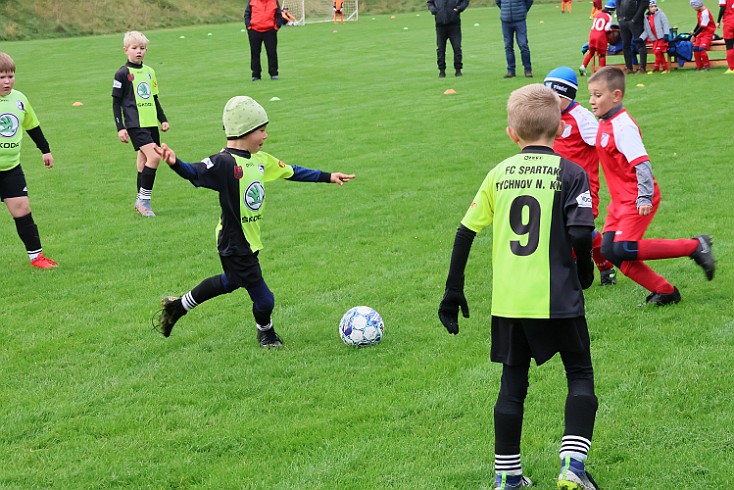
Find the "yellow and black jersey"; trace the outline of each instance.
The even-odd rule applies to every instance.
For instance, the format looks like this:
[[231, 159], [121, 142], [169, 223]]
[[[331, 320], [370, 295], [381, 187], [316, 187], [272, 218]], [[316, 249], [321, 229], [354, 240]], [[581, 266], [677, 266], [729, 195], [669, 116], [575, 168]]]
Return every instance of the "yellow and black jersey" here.
[[128, 63], [118, 70], [114, 77], [112, 94], [113, 100], [113, 112], [117, 129], [157, 127], [159, 122], [167, 122], [166, 117], [158, 100], [159, 89], [155, 71], [147, 65]]

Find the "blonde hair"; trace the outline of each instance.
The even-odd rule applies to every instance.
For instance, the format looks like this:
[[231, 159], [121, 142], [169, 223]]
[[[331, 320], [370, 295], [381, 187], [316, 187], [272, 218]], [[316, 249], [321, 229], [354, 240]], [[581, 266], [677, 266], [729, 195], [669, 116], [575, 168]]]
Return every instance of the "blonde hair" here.
[[589, 78], [587, 83], [595, 82], [604, 84], [608, 90], [612, 92], [619, 89], [624, 95], [626, 87], [625, 73], [620, 68], [611, 66], [606, 66], [601, 68], [590, 77]]
[[136, 43], [141, 44], [147, 47], [149, 41], [147, 37], [142, 33], [138, 31], [129, 31], [124, 34], [123, 45], [124, 47], [128, 47]]
[[520, 138], [526, 141], [534, 141], [544, 137], [554, 139], [561, 120], [560, 98], [555, 91], [541, 84], [529, 84], [512, 92], [507, 103], [508, 126], [514, 130]]
[[0, 52], [0, 72], [13, 73], [16, 71], [15, 64], [12, 58], [7, 54], [3, 52]]

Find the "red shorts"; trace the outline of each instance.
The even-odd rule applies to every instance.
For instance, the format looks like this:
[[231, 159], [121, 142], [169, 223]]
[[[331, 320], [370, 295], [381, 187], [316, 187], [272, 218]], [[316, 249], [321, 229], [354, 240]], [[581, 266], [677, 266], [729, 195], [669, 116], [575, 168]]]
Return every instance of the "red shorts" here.
[[621, 206], [617, 207], [612, 203], [607, 208], [608, 213], [603, 228], [603, 232], [615, 232], [614, 241], [638, 241], [642, 239], [659, 206], [660, 200], [660, 193], [653, 197], [652, 212], [646, 216], [640, 216], [638, 211], [635, 205]]
[[723, 24], [722, 31], [722, 35], [724, 39], [734, 39], [734, 20], [731, 21], [733, 22], [724, 22]]
[[653, 50], [653, 52], [658, 53], [666, 53], [668, 50], [668, 43], [661, 39], [654, 41], [652, 46]]
[[694, 47], [704, 47], [707, 51], [710, 47], [713, 39], [713, 34], [700, 34], [695, 37], [695, 41], [693, 44]]

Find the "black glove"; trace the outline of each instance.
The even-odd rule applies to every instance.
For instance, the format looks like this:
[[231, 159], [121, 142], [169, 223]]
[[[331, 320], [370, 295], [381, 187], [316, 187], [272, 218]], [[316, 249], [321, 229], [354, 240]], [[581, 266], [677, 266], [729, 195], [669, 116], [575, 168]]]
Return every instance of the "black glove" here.
[[594, 278], [594, 264], [592, 259], [590, 257], [586, 258], [577, 258], [577, 272], [578, 276], [582, 289], [587, 289], [593, 284]]
[[439, 306], [438, 313], [440, 321], [449, 333], [455, 335], [459, 333], [458, 315], [459, 307], [461, 307], [462, 314], [464, 318], [469, 318], [469, 311], [467, 301], [462, 290], [446, 288], [444, 296]]
[[663, 38], [664, 42], [668, 43], [669, 41], [669, 35], [667, 34], [665, 34]]

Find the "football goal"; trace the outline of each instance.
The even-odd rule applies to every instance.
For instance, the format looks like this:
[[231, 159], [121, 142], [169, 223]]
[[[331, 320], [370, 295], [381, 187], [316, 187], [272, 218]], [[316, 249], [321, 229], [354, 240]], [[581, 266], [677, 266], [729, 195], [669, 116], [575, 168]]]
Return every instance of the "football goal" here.
[[[332, 22], [334, 18], [334, 0], [282, 0], [281, 7], [289, 12], [296, 20], [290, 25], [301, 25], [309, 23]], [[358, 0], [344, 0], [342, 7], [342, 14], [344, 21], [358, 21]], [[336, 20], [341, 23], [341, 18]]]

